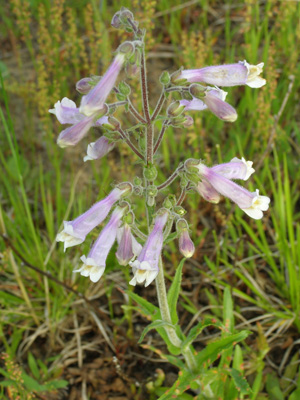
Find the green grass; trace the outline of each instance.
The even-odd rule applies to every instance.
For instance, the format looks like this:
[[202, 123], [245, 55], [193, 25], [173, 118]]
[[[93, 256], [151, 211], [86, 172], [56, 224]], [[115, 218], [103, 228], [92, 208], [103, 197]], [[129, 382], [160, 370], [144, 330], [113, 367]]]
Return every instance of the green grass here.
[[[149, 74], [159, 75], [164, 65], [174, 71], [183, 65], [187, 68], [202, 67], [198, 64], [200, 57], [205, 65], [234, 62], [245, 59], [251, 63], [265, 62], [264, 76], [269, 83], [264, 89], [256, 90], [245, 87], [228, 88], [228, 101], [237, 109], [239, 117], [234, 124], [226, 124], [208, 113], [192, 113], [196, 125], [186, 131], [170, 127], [156, 160], [161, 167], [157, 182], [162, 183], [180, 162], [189, 157], [205, 159], [210, 164], [227, 161], [236, 156], [243, 156], [258, 165], [255, 176], [247, 186], [271, 197], [270, 210], [261, 222], [252, 221], [226, 200], [219, 206], [210, 206], [193, 193], [185, 202], [198, 252], [189, 268], [197, 279], [205, 279], [206, 303], [212, 308], [205, 313], [220, 315], [224, 287], [232, 286], [236, 314], [242, 317], [245, 307], [251, 306], [262, 316], [260, 332], [254, 322], [251, 327], [261, 342], [255, 349], [242, 346], [242, 358], [259, 365], [257, 372], [249, 370], [252, 399], [262, 400], [267, 393], [275, 399], [290, 395], [299, 384], [298, 368], [285, 372], [293, 383], [286, 387], [283, 379], [285, 368], [275, 378], [270, 375], [265, 357], [278, 337], [289, 329], [291, 336], [299, 334], [300, 282], [299, 270], [300, 260], [299, 158], [300, 152], [299, 108], [300, 66], [297, 56], [300, 42], [299, 24], [300, 6], [298, 2], [235, 2], [201, 1], [180, 9], [181, 1], [162, 0], [156, 4], [153, 14], [142, 5], [137, 11], [142, 15], [141, 26], [149, 24], [148, 16], [153, 15], [155, 46], [151, 51], [157, 55], [172, 52], [172, 58], [156, 64], [157, 58], [150, 58]], [[59, 149], [54, 141], [61, 128], [47, 112], [55, 101], [65, 96], [79, 100], [74, 88], [78, 78], [92, 74], [102, 74], [120, 40], [119, 32], [109, 29], [109, 21], [121, 3], [102, 1], [100, 10], [96, 1], [91, 2], [91, 27], [83, 19], [88, 1], [62, 3], [61, 18], [52, 2], [45, 0], [27, 1], [30, 18], [30, 34], [20, 23], [9, 5], [0, 4], [0, 10], [4, 23], [0, 29], [2, 39], [10, 48], [0, 61], [1, 81], [0, 139], [1, 189], [0, 230], [7, 235], [15, 248], [28, 262], [89, 296], [93, 291], [88, 281], [72, 274], [81, 254], [87, 254], [92, 239], [66, 253], [54, 240], [63, 220], [74, 218], [109, 191], [111, 183], [134, 178], [142, 170], [123, 146], [98, 163], [81, 163], [87, 141], [73, 149]], [[50, 279], [27, 267], [0, 238], [2, 288], [0, 298], [3, 315], [0, 324], [1, 347], [13, 358], [17, 359], [17, 349], [22, 344], [27, 333], [46, 322], [46, 335], [54, 350], [58, 326], [73, 314], [72, 306], [78, 297]], [[180, 258], [176, 253], [176, 245], [172, 242], [165, 253], [170, 279]], [[180, 298], [182, 306], [197, 318], [197, 308], [185, 291]], [[106, 291], [109, 312], [114, 319], [114, 308], [110, 293], [109, 282]], [[109, 271], [113, 274], [120, 269], [111, 255]], [[273, 341], [264, 336], [270, 326], [274, 326]], [[39, 379], [37, 369], [31, 358], [31, 375]], [[151, 88], [154, 96], [159, 97], [159, 83]], [[99, 30], [101, 38], [95, 45], [88, 35], [96, 37]], [[125, 288], [129, 278], [127, 273], [120, 273]], [[193, 34], [203, 34], [203, 42], [193, 40]], [[136, 209], [142, 211], [142, 202], [138, 198]], [[127, 311], [124, 322], [133, 316]], [[48, 368], [56, 362], [46, 360]], [[41, 20], [41, 6], [46, 16]], [[163, 49], [159, 46], [160, 42], [168, 46]], [[123, 126], [129, 121], [125, 115]], [[121, 4], [130, 7], [130, 1]], [[44, 379], [36, 380], [42, 385]], [[292, 75], [293, 83], [289, 90]]]

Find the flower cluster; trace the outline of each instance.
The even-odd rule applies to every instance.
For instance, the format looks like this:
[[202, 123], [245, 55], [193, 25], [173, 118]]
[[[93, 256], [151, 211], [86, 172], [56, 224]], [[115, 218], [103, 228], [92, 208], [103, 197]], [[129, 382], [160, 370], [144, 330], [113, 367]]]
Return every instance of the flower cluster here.
[[[90, 209], [72, 221], [64, 221], [64, 228], [57, 236], [56, 240], [64, 242], [64, 249], [82, 243], [90, 232], [111, 216], [91, 248], [87, 256], [81, 256], [82, 265], [74, 270], [96, 282], [101, 278], [105, 269], [107, 257], [115, 242], [117, 242], [116, 258], [121, 266], [131, 265], [133, 277], [129, 283], [133, 285], [144, 283], [147, 287], [158, 275], [162, 249], [166, 240], [178, 239], [179, 250], [184, 257], [192, 257], [195, 252], [195, 246], [189, 235], [189, 224], [183, 216], [186, 212], [181, 205], [186, 194], [193, 190], [199, 193], [207, 202], [218, 203], [223, 195], [235, 203], [251, 218], [260, 219], [269, 206], [270, 199], [259, 194], [258, 190], [251, 192], [237, 184], [235, 180], [247, 181], [254, 172], [251, 162], [244, 159], [233, 158], [230, 162], [209, 167], [200, 160], [189, 159], [179, 165], [173, 174], [162, 184], [156, 185], [158, 174], [154, 164], [154, 155], [159, 147], [165, 132], [170, 125], [185, 127], [193, 125], [193, 118], [185, 113], [195, 110], [200, 111], [208, 109], [224, 122], [234, 122], [238, 116], [236, 110], [225, 101], [227, 93], [218, 87], [243, 85], [258, 89], [267, 82], [261, 77], [263, 62], [254, 67], [245, 61], [234, 64], [207, 67], [199, 69], [187, 70], [181, 69], [170, 76], [165, 70], [160, 79], [163, 89], [160, 99], [151, 116], [149, 108], [144, 48], [144, 32], [138, 28], [138, 24], [129, 10], [123, 8], [112, 18], [112, 26], [118, 29], [123, 29], [133, 34], [133, 40], [124, 42], [118, 49], [113, 61], [103, 77], [95, 76], [81, 79], [76, 85], [77, 91], [83, 95], [78, 108], [72, 100], [64, 98], [56, 103], [49, 112], [55, 114], [61, 124], [71, 125], [60, 133], [57, 142], [60, 147], [73, 146], [83, 139], [92, 127], [100, 127], [106, 130], [105, 134], [87, 146], [87, 154], [83, 161], [100, 159], [113, 149], [117, 141], [123, 140], [143, 162], [143, 178], [135, 178], [134, 183], [125, 182], [118, 185], [102, 200], [93, 205]], [[134, 66], [140, 69], [141, 79], [143, 114], [139, 113], [130, 100], [131, 89], [126, 82], [120, 82], [118, 87], [114, 86], [123, 67], [128, 71], [128, 66]], [[141, 232], [136, 223], [135, 215], [127, 197], [134, 194], [145, 197], [148, 234]], [[125, 111], [130, 113], [137, 123], [133, 128], [123, 130], [117, 118], [113, 115], [119, 107], [125, 107]], [[164, 190], [177, 178], [180, 178], [181, 194], [177, 197], [170, 194], [161, 202], [161, 207], [156, 211], [157, 197], [164, 194]], [[168, 106], [165, 113], [161, 111], [171, 92], [178, 92], [182, 99], [171, 102]], [[164, 122], [155, 142], [155, 123], [158, 119]], [[109, 96], [113, 91], [118, 101], [114, 103], [106, 103]], [[176, 229], [170, 236], [175, 223]]]

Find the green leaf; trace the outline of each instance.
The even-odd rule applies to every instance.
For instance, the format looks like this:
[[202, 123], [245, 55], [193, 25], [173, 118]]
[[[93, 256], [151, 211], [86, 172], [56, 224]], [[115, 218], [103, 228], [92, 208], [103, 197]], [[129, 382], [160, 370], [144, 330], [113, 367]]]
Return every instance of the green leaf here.
[[245, 339], [251, 332], [245, 330], [235, 334], [231, 335], [225, 338], [219, 339], [218, 341], [208, 344], [201, 352], [197, 354], [196, 358], [197, 364], [202, 371], [204, 367], [204, 363], [210, 364], [216, 360], [223, 350], [230, 348], [233, 344], [241, 341]]
[[192, 382], [196, 380], [200, 380], [201, 379], [201, 375], [195, 375], [190, 372], [186, 370], [179, 372], [179, 377], [170, 389], [169, 389], [157, 400], [165, 400], [172, 399], [177, 398], [175, 399], [180, 399], [180, 395], [185, 391], [189, 389]]
[[159, 308], [155, 306], [151, 303], [146, 300], [135, 293], [128, 290], [127, 289], [126, 294], [130, 297], [140, 306], [142, 310], [146, 315], [155, 316], [155, 320], [156, 319], [160, 318], [160, 312]]
[[300, 398], [300, 388], [298, 389], [297, 389], [289, 396], [288, 400], [299, 400]]
[[268, 374], [267, 377], [266, 381], [266, 385], [267, 393], [268, 393], [270, 397], [268, 398], [271, 400], [284, 400], [284, 396], [280, 388], [279, 382], [278, 378], [274, 375], [272, 374]]
[[214, 319], [210, 318], [208, 318], [203, 321], [201, 321], [189, 331], [187, 338], [183, 341], [182, 345], [182, 349], [184, 349], [188, 347], [197, 337], [203, 330], [205, 328], [209, 326], [214, 326], [220, 329], [224, 329], [224, 327], [222, 323], [218, 322]]
[[69, 384], [69, 382], [65, 380], [55, 380], [45, 383], [45, 385], [49, 391], [54, 390], [55, 390], [67, 387]]
[[38, 366], [34, 357], [31, 352], [28, 352], [28, 364], [31, 371], [33, 375], [36, 379], [40, 379], [40, 372]]
[[31, 391], [38, 392], [46, 391], [47, 390], [46, 386], [40, 384], [34, 379], [28, 375], [24, 372], [22, 374], [22, 378], [24, 382], [25, 387], [29, 390]]
[[247, 381], [237, 369], [232, 368], [229, 373], [233, 380], [236, 387], [241, 395], [248, 395], [252, 392], [250, 387], [249, 386]]
[[176, 273], [170, 288], [167, 295], [168, 299], [168, 303], [170, 310], [172, 323], [176, 325], [178, 321], [177, 308], [177, 304], [180, 291], [181, 287], [182, 271], [184, 263], [186, 259], [184, 258], [183, 258], [180, 263], [176, 271]]
[[168, 361], [171, 364], [175, 366], [180, 370], [184, 370], [186, 367], [185, 363], [182, 361], [177, 357], [163, 353], [159, 350], [153, 346], [149, 345], [143, 345], [141, 346], [145, 349], [147, 349], [157, 354], [158, 354], [158, 356], [164, 360]]
[[229, 287], [226, 287], [224, 291], [223, 298], [223, 322], [228, 332], [233, 333], [234, 327], [234, 326], [233, 303]]
[[141, 343], [145, 336], [150, 330], [155, 329], [161, 328], [167, 326], [174, 328], [174, 326], [170, 323], [166, 322], [162, 320], [156, 320], [147, 326], [143, 331], [140, 338], [138, 343]]

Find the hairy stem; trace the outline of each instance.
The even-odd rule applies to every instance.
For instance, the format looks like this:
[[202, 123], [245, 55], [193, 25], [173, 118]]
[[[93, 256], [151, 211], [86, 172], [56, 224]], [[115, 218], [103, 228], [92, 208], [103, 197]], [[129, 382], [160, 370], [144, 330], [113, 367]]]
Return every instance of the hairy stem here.
[[144, 158], [144, 157], [134, 145], [130, 140], [126, 134], [122, 129], [123, 128], [119, 128], [118, 131], [123, 140], [124, 140], [133, 151], [139, 158], [143, 160]]
[[176, 169], [173, 173], [165, 182], [158, 186], [157, 187], [158, 191], [159, 190], [163, 189], [169, 186], [177, 177], [180, 171], [183, 170], [184, 166], [182, 165]]
[[144, 116], [145, 119], [148, 124], [151, 122], [149, 109], [148, 92], [147, 81], [146, 70], [145, 55], [144, 48], [142, 48], [141, 53], [141, 83], [142, 97], [142, 101]]
[[151, 117], [151, 121], [154, 121], [158, 114], [159, 114], [166, 99], [165, 92], [165, 88], [163, 88], [163, 89], [154, 111]]
[[165, 121], [160, 132], [156, 142], [154, 146], [154, 151], [153, 149], [154, 154], [156, 153], [160, 145], [163, 138], [164, 134], [166, 130], [170, 124], [170, 120], [166, 120], [168, 121]]

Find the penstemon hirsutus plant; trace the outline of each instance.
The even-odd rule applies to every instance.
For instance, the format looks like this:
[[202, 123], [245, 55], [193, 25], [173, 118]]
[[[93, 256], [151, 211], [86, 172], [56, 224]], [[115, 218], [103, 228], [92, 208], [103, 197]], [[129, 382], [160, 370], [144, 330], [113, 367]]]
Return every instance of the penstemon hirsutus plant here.
[[[55, 114], [60, 123], [71, 125], [60, 133], [57, 142], [60, 147], [74, 146], [89, 133], [92, 127], [100, 127], [104, 133], [97, 141], [89, 144], [84, 161], [101, 159], [120, 141], [125, 142], [143, 164], [143, 176], [135, 178], [133, 182], [124, 182], [115, 186], [108, 196], [95, 204], [83, 214], [72, 221], [64, 221], [64, 230], [57, 235], [57, 241], [63, 241], [65, 249], [82, 243], [90, 232], [110, 215], [109, 220], [94, 243], [88, 255], [81, 257], [82, 265], [74, 271], [96, 283], [104, 273], [107, 257], [116, 240], [118, 244], [116, 257], [120, 265], [132, 267], [133, 277], [129, 283], [150, 285], [155, 279], [159, 308], [134, 294], [130, 293], [144, 312], [151, 316], [153, 322], [145, 329], [142, 338], [151, 329], [156, 329], [165, 341], [172, 356], [166, 357], [181, 370], [178, 380], [170, 390], [161, 396], [161, 400], [179, 395], [192, 386], [199, 399], [223, 397], [226, 391], [226, 399], [236, 399], [238, 395], [247, 394], [250, 389], [229, 361], [234, 344], [246, 338], [248, 332], [234, 332], [231, 296], [227, 290], [224, 295], [224, 321], [207, 320], [201, 321], [185, 335], [178, 324], [176, 307], [180, 289], [182, 262], [178, 268], [168, 294], [165, 285], [161, 253], [165, 243], [178, 238], [180, 253], [187, 258], [194, 254], [195, 248], [189, 234], [189, 227], [182, 204], [186, 195], [196, 190], [207, 202], [218, 203], [223, 195], [231, 200], [253, 219], [261, 219], [269, 204], [269, 197], [259, 195], [258, 190], [251, 192], [237, 184], [235, 180], [247, 180], [254, 171], [251, 161], [235, 158], [228, 162], [210, 167], [200, 160], [188, 159], [180, 164], [165, 182], [156, 184], [157, 172], [154, 157], [160, 146], [168, 127], [173, 126], [185, 128], [193, 124], [193, 118], [186, 113], [191, 110], [208, 110], [224, 121], [233, 122], [238, 118], [235, 109], [225, 101], [226, 94], [219, 86], [247, 85], [253, 88], [259, 88], [265, 84], [265, 80], [259, 76], [264, 64], [253, 66], [244, 61], [235, 64], [214, 66], [191, 70], [180, 69], [171, 75], [165, 71], [160, 78], [162, 91], [154, 110], [150, 112], [145, 59], [145, 31], [141, 30], [129, 9], [123, 8], [112, 17], [112, 26], [132, 33], [132, 40], [127, 40], [116, 50], [114, 60], [102, 78], [95, 76], [81, 79], [75, 86], [83, 96], [78, 109], [72, 100], [65, 98], [57, 102], [50, 112]], [[137, 110], [130, 100], [130, 86], [124, 81], [115, 86], [121, 69], [131, 67], [140, 70], [142, 114]], [[192, 343], [207, 325], [212, 325], [222, 330], [221, 339], [208, 345], [205, 349], [197, 354]], [[134, 196], [144, 197], [148, 232], [141, 232], [136, 223], [131, 201]], [[120, 106], [133, 116], [136, 125], [124, 129], [114, 114]], [[165, 191], [177, 178], [180, 183], [181, 193], [175, 195], [171, 193], [163, 198]], [[113, 103], [106, 102], [111, 92], [116, 95], [117, 101]], [[170, 101], [173, 92], [177, 92], [182, 99]], [[218, 368], [209, 367], [222, 354]], [[161, 123], [160, 131], [156, 132], [157, 120]], [[140, 133], [139, 137], [133, 135], [136, 127]], [[181, 359], [173, 356], [181, 354]], [[175, 226], [176, 234], [171, 232]]]

